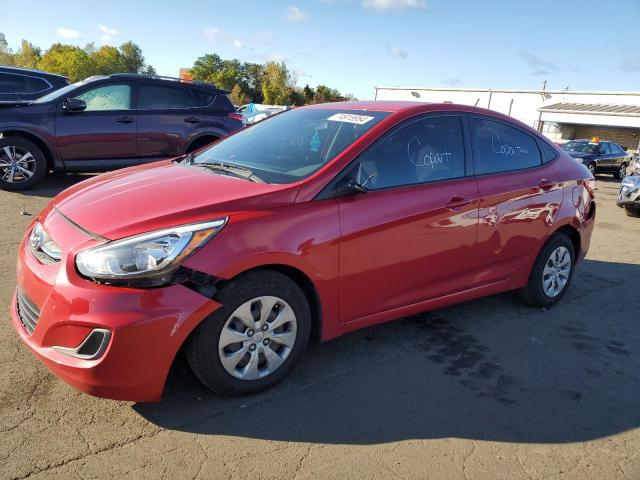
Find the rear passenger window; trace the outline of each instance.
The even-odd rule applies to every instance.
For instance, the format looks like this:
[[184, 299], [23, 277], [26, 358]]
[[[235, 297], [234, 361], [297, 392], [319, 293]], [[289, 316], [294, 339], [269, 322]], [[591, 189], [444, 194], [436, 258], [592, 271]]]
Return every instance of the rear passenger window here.
[[479, 118], [471, 118], [471, 129], [474, 158], [474, 170], [476, 174], [483, 174], [524, 169], [541, 165], [542, 159], [535, 138], [517, 129], [495, 121]]
[[149, 85], [141, 85], [139, 88], [138, 109], [156, 109], [179, 108], [191, 108], [196, 106], [193, 98], [188, 89], [184, 89], [169, 87]]
[[441, 117], [429, 117], [409, 123], [390, 134], [379, 143], [364, 153], [360, 158], [357, 181], [362, 184], [369, 179], [366, 186], [371, 190], [464, 177], [465, 173], [465, 153], [461, 121], [458, 116], [443, 116]]
[[43, 79], [27, 76], [12, 74], [0, 73], [0, 93], [32, 93], [43, 92], [49, 88], [49, 84]]
[[209, 106], [212, 102], [215, 96], [215, 94], [208, 92], [200, 90], [193, 90], [193, 93], [196, 98], [196, 102], [197, 106], [202, 107]]

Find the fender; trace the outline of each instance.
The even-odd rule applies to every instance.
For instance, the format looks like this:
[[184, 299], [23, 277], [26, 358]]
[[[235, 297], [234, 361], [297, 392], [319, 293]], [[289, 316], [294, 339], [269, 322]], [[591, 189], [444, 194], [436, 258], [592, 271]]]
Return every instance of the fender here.
[[218, 138], [222, 138], [222, 137], [227, 135], [227, 132], [217, 128], [208, 127], [191, 135], [185, 143], [185, 147], [184, 151], [186, 152], [192, 144], [202, 138], [210, 136], [214, 136]]
[[52, 161], [52, 166], [55, 171], [64, 171], [64, 163], [59, 155], [55, 142], [52, 143], [41, 134], [27, 127], [7, 125], [2, 127], [0, 134], [4, 135], [7, 131], [14, 132], [18, 132], [37, 138], [40, 143], [45, 146], [46, 150], [44, 153], [49, 155]]

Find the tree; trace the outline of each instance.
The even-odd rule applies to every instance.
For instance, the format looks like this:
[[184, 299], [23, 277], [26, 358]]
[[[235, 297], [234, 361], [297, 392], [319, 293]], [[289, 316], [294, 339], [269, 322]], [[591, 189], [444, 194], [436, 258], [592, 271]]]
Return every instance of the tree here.
[[207, 81], [211, 81], [210, 77], [215, 73], [222, 69], [222, 59], [216, 54], [206, 54], [206, 55], [199, 57], [195, 62], [191, 70], [191, 75], [194, 80]]
[[4, 34], [0, 32], [0, 65], [14, 65], [14, 58], [13, 53], [9, 46]]
[[251, 98], [246, 94], [240, 86], [236, 84], [233, 87], [229, 96], [231, 101], [237, 106], [241, 106], [251, 102]]
[[35, 46], [26, 40], [22, 40], [20, 47], [14, 56], [14, 64], [19, 67], [26, 68], [37, 68], [42, 56], [41, 49]]
[[262, 85], [262, 91], [265, 103], [270, 104], [283, 105], [289, 103], [290, 95], [290, 76], [285, 63], [268, 62], [265, 66], [264, 75]]
[[123, 43], [119, 48], [119, 51], [121, 55], [122, 72], [131, 73], [142, 73], [145, 66], [145, 60], [140, 47], [131, 41]]
[[93, 63], [87, 53], [82, 49], [75, 46], [56, 43], [51, 46], [43, 55], [38, 64], [38, 68], [42, 70], [67, 76], [71, 82], [76, 82], [94, 74]]
[[112, 46], [104, 45], [98, 50], [90, 55], [89, 58], [92, 65], [93, 74], [102, 75], [107, 75], [124, 72], [123, 59], [119, 50]]
[[150, 75], [154, 76], [158, 74], [157, 73], [154, 67], [150, 65], [146, 65], [142, 71], [141, 73], [145, 74], [146, 75]]

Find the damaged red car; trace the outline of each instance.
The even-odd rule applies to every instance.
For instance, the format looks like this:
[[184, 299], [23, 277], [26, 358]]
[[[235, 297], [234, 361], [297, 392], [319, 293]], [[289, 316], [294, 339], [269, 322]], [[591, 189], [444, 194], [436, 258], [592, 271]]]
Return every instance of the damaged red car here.
[[271, 386], [286, 376], [299, 361], [310, 339], [328, 340], [351, 331], [431, 309], [505, 291], [519, 289], [524, 300], [533, 306], [550, 306], [566, 293], [576, 266], [587, 253], [595, 215], [592, 176], [587, 169], [528, 126], [495, 112], [461, 105], [390, 102], [349, 102], [296, 108], [232, 134], [213, 145], [177, 159], [106, 173], [75, 185], [54, 198], [30, 226], [20, 246], [12, 314], [14, 326], [28, 348], [56, 375], [85, 393], [116, 399], [154, 402], [161, 398], [166, 376], [181, 348], [196, 376], [212, 390], [228, 395], [247, 395]]

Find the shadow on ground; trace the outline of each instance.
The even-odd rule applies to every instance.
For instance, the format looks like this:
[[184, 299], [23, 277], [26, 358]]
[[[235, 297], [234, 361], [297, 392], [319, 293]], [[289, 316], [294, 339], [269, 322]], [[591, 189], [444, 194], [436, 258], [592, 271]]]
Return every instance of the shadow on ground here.
[[637, 326], [638, 298], [630, 288], [640, 277], [640, 266], [587, 260], [579, 266], [570, 291], [558, 305], [547, 311], [524, 306], [515, 294], [508, 293], [412, 317], [358, 332], [327, 343], [311, 346], [298, 370], [289, 379], [270, 391], [247, 398], [225, 399], [200, 386], [181, 358], [170, 375], [163, 402], [156, 404], [135, 404], [134, 409], [150, 422], [165, 428], [197, 433], [328, 444], [372, 444], [408, 439], [456, 437], [516, 442], [556, 443], [592, 440], [640, 426], [640, 339]]
[[31, 196], [47, 197], [52, 198], [65, 189], [81, 181], [91, 178], [92, 174], [66, 174], [56, 173], [47, 176], [33, 187], [27, 190], [13, 192], [16, 194]]

